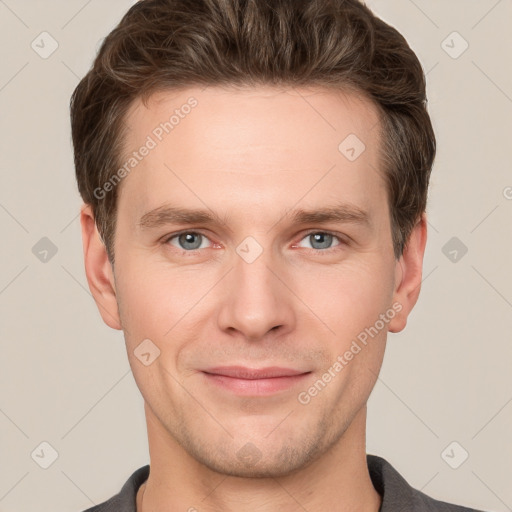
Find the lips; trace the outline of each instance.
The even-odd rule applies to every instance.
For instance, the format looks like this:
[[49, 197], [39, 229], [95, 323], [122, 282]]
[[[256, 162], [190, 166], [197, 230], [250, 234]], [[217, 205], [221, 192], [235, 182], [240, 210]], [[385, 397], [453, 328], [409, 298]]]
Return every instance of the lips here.
[[203, 370], [205, 373], [224, 376], [233, 378], [253, 380], [256, 379], [262, 379], [295, 376], [310, 372], [304, 372], [304, 371], [287, 368], [275, 367], [271, 367], [260, 369], [255, 369], [239, 366], [231, 366], [227, 367], [219, 367]]
[[286, 391], [302, 382], [312, 372], [288, 368], [278, 367], [270, 367], [257, 369], [240, 366], [231, 366], [227, 367], [215, 367], [202, 371], [208, 383], [216, 386], [221, 389], [238, 395], [253, 396], [265, 396]]

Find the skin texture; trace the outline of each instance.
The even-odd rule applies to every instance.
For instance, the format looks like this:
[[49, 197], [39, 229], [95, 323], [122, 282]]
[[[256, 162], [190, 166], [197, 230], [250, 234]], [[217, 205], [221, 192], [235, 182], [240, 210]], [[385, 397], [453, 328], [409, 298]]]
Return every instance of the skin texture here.
[[[360, 95], [316, 89], [281, 89], [262, 86], [240, 90], [213, 87], [160, 92], [152, 95], [147, 106], [136, 100], [127, 116], [126, 155], [140, 147], [155, 128], [193, 95], [198, 103], [120, 183], [115, 247], [116, 261], [113, 269], [97, 232], [89, 205], [83, 205], [81, 218], [85, 265], [89, 285], [105, 324], [124, 331], [128, 358], [137, 384], [144, 398], [152, 473], [138, 495], [137, 510], [260, 511], [377, 511], [381, 501], [369, 478], [365, 448], [366, 404], [383, 361], [387, 332], [401, 332], [419, 295], [426, 238], [426, 214], [418, 221], [400, 261], [394, 259], [387, 197], [379, 161], [380, 125], [374, 105]], [[253, 368], [280, 366], [311, 372], [296, 386], [265, 396], [241, 396], [213, 385], [201, 370], [220, 365], [241, 365]], [[213, 225], [175, 223], [144, 230], [137, 223], [145, 213], [164, 204], [213, 211], [224, 221]], [[368, 342], [306, 405], [299, 402], [298, 393], [309, 389], [348, 350], [356, 337], [395, 305], [401, 308]], [[295, 224], [290, 212], [299, 208], [315, 210], [341, 201], [368, 211], [370, 225], [336, 221]], [[355, 161], [349, 161], [337, 148], [349, 134], [356, 134], [367, 148]], [[146, 367], [133, 352], [147, 338], [159, 348], [161, 354]], [[249, 264], [236, 250], [249, 235], [261, 246], [262, 253]], [[171, 234], [184, 231], [202, 234], [187, 244]], [[339, 237], [318, 242], [310, 235], [327, 231]]]

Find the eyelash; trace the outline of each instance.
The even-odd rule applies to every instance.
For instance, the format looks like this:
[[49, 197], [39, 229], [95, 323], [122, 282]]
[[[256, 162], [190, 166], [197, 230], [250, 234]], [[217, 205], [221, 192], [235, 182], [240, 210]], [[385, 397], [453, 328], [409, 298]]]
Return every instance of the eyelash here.
[[[317, 253], [330, 254], [348, 243], [346, 239], [339, 234], [326, 230], [320, 230], [311, 230], [304, 234], [299, 241], [300, 243], [305, 238], [313, 234], [326, 234], [331, 236], [338, 240], [339, 244], [326, 249], [317, 249], [311, 248], [310, 250]], [[164, 245], [169, 243], [173, 239], [185, 234], [198, 234], [210, 240], [207, 235], [200, 231], [185, 230], [170, 235], [164, 238], [163, 243]], [[183, 254], [194, 256], [203, 249], [186, 250], [182, 249], [181, 250]], [[176, 247], [177, 251], [181, 249]]]

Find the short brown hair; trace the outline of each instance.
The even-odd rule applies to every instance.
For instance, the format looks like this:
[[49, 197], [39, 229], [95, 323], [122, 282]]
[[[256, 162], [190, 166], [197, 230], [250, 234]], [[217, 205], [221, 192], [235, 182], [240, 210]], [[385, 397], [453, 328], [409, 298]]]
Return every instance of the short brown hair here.
[[94, 191], [110, 180], [119, 168], [123, 145], [124, 122], [129, 106], [139, 97], [144, 103], [156, 91], [198, 85], [241, 85], [315, 86], [354, 90], [369, 98], [378, 108], [382, 131], [382, 170], [387, 189], [394, 255], [400, 257], [415, 224], [426, 208], [428, 185], [436, 148], [435, 136], [427, 110], [425, 77], [420, 63], [402, 35], [395, 29], [377, 17], [360, 0], [141, 0], [131, 7], [111, 33], [104, 39], [91, 69], [75, 88], [70, 105], [75, 167], [79, 191], [85, 203], [91, 205], [98, 230], [113, 265], [117, 202], [117, 186], [100, 199]]

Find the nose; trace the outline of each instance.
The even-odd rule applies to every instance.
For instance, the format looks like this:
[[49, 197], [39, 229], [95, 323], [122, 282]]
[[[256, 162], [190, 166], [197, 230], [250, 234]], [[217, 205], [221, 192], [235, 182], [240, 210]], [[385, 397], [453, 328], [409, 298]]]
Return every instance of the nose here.
[[235, 254], [234, 267], [228, 275], [225, 291], [218, 315], [219, 328], [226, 332], [237, 333], [250, 341], [255, 341], [272, 336], [281, 336], [293, 330], [296, 320], [295, 297], [287, 285], [290, 278], [282, 267], [277, 265], [272, 259], [270, 251], [264, 251], [255, 261], [249, 262]]

